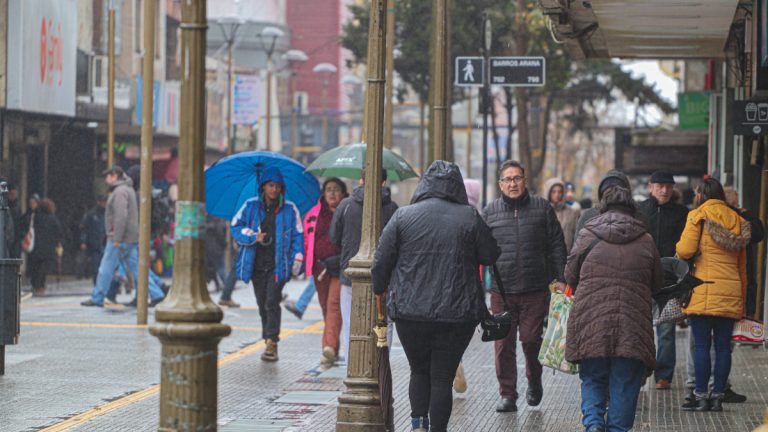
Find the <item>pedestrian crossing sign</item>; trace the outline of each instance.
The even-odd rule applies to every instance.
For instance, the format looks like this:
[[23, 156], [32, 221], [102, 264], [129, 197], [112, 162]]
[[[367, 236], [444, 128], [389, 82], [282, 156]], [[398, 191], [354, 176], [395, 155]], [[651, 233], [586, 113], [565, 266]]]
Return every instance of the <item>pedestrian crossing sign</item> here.
[[457, 56], [455, 62], [455, 85], [460, 86], [481, 86], [484, 84], [485, 68], [485, 62], [483, 61], [483, 57], [477, 57]]

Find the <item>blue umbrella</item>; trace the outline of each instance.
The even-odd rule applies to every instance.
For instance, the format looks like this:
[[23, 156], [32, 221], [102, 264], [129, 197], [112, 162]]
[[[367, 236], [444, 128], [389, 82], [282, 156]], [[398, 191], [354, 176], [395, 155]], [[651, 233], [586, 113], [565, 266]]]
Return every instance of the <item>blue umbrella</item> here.
[[294, 203], [303, 215], [317, 203], [320, 197], [320, 187], [316, 178], [311, 174], [305, 172], [305, 167], [300, 163], [281, 154], [267, 151], [250, 151], [235, 154], [221, 159], [211, 166], [205, 171], [206, 205], [208, 214], [227, 219], [231, 219], [247, 200], [258, 194], [259, 177], [265, 168], [270, 166], [278, 168], [283, 176], [285, 183], [285, 199]]

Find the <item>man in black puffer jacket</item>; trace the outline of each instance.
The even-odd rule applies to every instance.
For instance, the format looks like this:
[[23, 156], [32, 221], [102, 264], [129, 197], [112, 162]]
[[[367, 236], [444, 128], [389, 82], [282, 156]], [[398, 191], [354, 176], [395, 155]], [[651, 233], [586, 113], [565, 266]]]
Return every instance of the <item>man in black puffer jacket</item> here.
[[[540, 403], [543, 393], [541, 382], [542, 367], [537, 357], [541, 346], [544, 320], [548, 313], [549, 299], [548, 284], [555, 279], [560, 289], [564, 287], [564, 272], [567, 256], [563, 233], [555, 213], [547, 199], [530, 195], [526, 187], [525, 170], [518, 161], [505, 161], [499, 171], [499, 186], [503, 195], [489, 204], [484, 211], [484, 217], [502, 251], [497, 264], [506, 294], [506, 307], [514, 317], [512, 329], [506, 338], [495, 342], [497, 380], [499, 380], [501, 400], [495, 409], [500, 412], [516, 411], [517, 387], [516, 343], [518, 328], [526, 362], [526, 374], [529, 384], [526, 397], [528, 405], [535, 406]], [[501, 312], [506, 308], [494, 282], [490, 306], [495, 314]]]
[[496, 241], [477, 211], [469, 205], [462, 177], [456, 164], [439, 160], [432, 163], [419, 182], [410, 205], [397, 211], [384, 229], [372, 265], [373, 287], [376, 294], [388, 293], [388, 314], [394, 321], [411, 369], [409, 392], [413, 430], [446, 431], [451, 411], [453, 375], [473, 335], [485, 307], [483, 291], [478, 273], [479, 265], [493, 265], [500, 253]]

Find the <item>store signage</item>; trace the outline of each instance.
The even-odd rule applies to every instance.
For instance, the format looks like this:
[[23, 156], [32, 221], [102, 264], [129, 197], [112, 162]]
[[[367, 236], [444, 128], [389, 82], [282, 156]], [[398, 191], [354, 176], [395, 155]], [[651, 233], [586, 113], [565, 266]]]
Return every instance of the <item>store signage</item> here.
[[756, 136], [768, 135], [768, 100], [751, 100], [747, 101], [733, 101], [733, 132], [735, 135]]

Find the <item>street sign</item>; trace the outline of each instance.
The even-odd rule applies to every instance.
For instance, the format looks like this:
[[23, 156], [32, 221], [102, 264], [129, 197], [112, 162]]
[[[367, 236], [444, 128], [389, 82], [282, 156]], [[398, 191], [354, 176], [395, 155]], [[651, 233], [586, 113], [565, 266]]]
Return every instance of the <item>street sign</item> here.
[[768, 100], [754, 100], [750, 101], [733, 101], [733, 133], [737, 135], [757, 136], [768, 135]]
[[509, 86], [518, 87], [536, 87], [545, 85], [545, 57], [490, 57], [490, 65], [491, 85]]
[[458, 56], [455, 61], [455, 85], [460, 86], [482, 86], [484, 82], [484, 77], [485, 73], [483, 57], [464, 57]]

